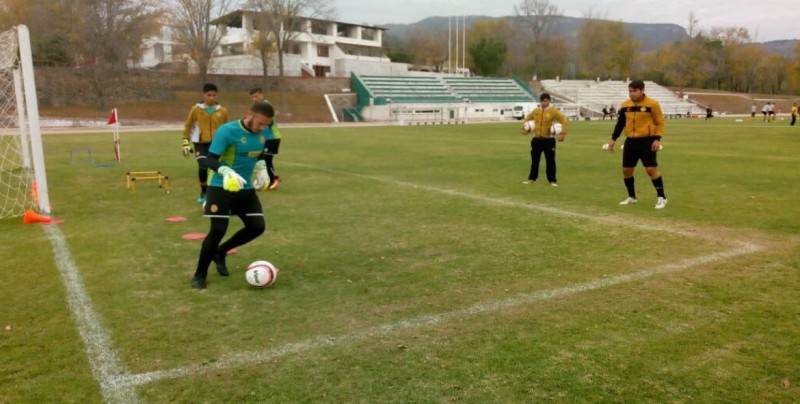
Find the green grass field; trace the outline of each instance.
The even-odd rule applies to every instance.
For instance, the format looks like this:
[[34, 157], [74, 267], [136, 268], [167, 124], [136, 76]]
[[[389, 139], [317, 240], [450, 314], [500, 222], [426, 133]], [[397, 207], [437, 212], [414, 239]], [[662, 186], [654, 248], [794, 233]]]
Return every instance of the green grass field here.
[[[795, 402], [800, 395], [800, 245], [799, 128], [748, 120], [669, 120], [660, 161], [669, 203], [665, 210], [654, 210], [655, 193], [641, 166], [635, 171], [640, 203], [628, 207], [616, 204], [626, 196], [620, 173], [621, 155], [600, 150], [612, 130], [609, 122], [573, 122], [566, 142], [558, 144], [558, 186], [522, 184], [529, 167], [528, 138], [518, 135], [516, 123], [401, 127], [286, 128], [277, 167], [285, 182], [275, 191], [260, 194], [267, 216], [267, 233], [227, 259], [232, 275], [221, 279], [211, 267], [206, 291], [189, 288], [201, 242], [182, 240], [182, 234], [208, 231], [197, 204], [196, 164], [179, 156], [179, 131], [122, 133], [123, 162], [100, 168], [81, 155], [71, 164], [70, 150], [91, 147], [99, 164], [112, 163], [111, 134], [61, 134], [44, 136], [48, 181], [54, 217], [67, 220], [58, 226], [23, 225], [19, 219], [0, 220], [0, 403], [83, 402], [470, 403], [555, 402]], [[262, 291], [248, 287], [242, 274], [248, 262], [267, 258], [282, 269], [276, 285]], [[159, 170], [170, 177], [172, 192], [167, 195], [152, 182], [140, 181], [135, 194], [126, 190], [125, 172]], [[169, 216], [187, 216], [187, 222], [167, 223]], [[235, 218], [227, 234], [241, 227]]]

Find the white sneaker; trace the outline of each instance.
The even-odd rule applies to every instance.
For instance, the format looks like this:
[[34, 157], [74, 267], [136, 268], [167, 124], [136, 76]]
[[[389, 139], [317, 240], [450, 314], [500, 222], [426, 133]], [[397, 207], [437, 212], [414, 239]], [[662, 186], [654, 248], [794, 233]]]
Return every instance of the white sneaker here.
[[533, 184], [536, 182], [533, 180], [525, 180], [527, 181], [523, 181], [522, 183], [528, 185]]
[[558, 184], [555, 182], [551, 182], [550, 185], [554, 187], [558, 187]]
[[658, 197], [655, 205], [655, 209], [662, 209], [666, 207], [668, 201], [667, 199], [662, 197]]
[[628, 205], [637, 203], [639, 201], [636, 199], [631, 197], [627, 197], [626, 199], [618, 203], [621, 205]]

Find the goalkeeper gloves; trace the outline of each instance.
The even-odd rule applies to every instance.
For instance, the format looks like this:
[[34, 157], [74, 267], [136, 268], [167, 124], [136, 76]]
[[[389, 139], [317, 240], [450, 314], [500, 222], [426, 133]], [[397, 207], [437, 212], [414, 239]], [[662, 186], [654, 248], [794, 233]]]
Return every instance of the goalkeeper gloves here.
[[253, 185], [255, 189], [259, 191], [263, 191], [267, 189], [270, 184], [265, 161], [260, 159], [255, 166], [255, 175], [253, 181]]
[[231, 168], [227, 166], [222, 166], [217, 170], [218, 174], [222, 175], [223, 189], [232, 192], [237, 192], [241, 190], [247, 182], [244, 178], [243, 178]]
[[182, 152], [184, 157], [189, 157], [191, 153], [193, 155], [194, 151], [191, 144], [188, 139], [183, 139], [182, 148]]

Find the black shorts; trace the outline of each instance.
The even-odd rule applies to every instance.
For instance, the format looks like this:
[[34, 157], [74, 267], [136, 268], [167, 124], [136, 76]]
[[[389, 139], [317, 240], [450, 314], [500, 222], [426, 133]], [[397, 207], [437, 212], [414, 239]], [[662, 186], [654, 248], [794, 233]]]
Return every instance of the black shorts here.
[[269, 139], [265, 141], [265, 146], [264, 153], [266, 154], [273, 155], [277, 155], [279, 152], [279, 148], [281, 140], [282, 139], [279, 138], [275, 139]]
[[245, 216], [263, 216], [262, 206], [255, 190], [253, 189], [242, 190], [238, 192], [233, 192], [227, 191], [220, 187], [213, 186], [209, 186], [207, 191], [206, 200], [204, 207], [204, 217], [215, 218], [229, 218], [230, 215]]
[[195, 151], [195, 154], [196, 158], [203, 158], [207, 157], [208, 153], [209, 153], [210, 143], [193, 143]]
[[626, 138], [624, 145], [622, 166], [628, 168], [635, 167], [640, 159], [644, 167], [657, 167], [657, 152], [651, 150], [652, 144], [656, 139], [655, 137], [644, 137], [642, 138]]

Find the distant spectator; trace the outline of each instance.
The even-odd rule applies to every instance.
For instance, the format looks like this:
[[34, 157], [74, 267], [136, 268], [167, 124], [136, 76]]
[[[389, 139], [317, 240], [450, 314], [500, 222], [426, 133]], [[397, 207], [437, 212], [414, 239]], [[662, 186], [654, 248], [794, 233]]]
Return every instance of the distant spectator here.
[[751, 108], [751, 121], [755, 117], [757, 109], [756, 103], [752, 103]]
[[607, 107], [604, 106], [602, 110], [603, 114], [602, 120], [606, 120], [605, 119], [607, 116], [611, 118], [609, 119], [613, 119], [613, 117], [611, 117], [611, 115]]
[[708, 106], [706, 109], [706, 117], [705, 119], [707, 120], [714, 117], [712, 108], [710, 107], [712, 106]]
[[798, 106], [797, 102], [795, 102], [792, 104], [791, 111], [791, 121], [790, 126], [794, 126], [796, 122], [796, 118], [798, 113]]
[[771, 122], [775, 120], [775, 104], [772, 102], [768, 102], [768, 122], [769, 120]]
[[612, 120], [615, 118], [616, 114], [616, 110], [614, 106], [612, 105], [609, 110], [610, 115]]

